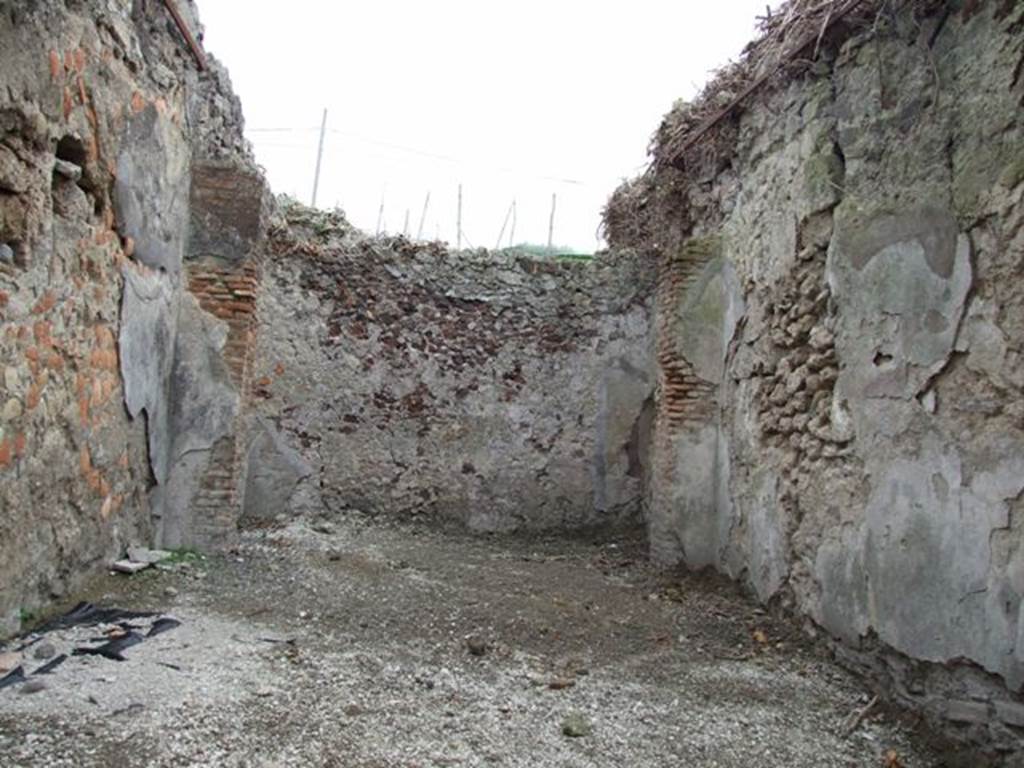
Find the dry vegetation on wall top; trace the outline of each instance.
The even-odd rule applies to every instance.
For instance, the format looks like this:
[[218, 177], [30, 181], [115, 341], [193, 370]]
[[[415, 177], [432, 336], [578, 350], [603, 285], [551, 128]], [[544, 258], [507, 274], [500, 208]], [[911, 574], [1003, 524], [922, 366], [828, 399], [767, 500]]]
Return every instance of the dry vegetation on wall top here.
[[[653, 234], [672, 230], [665, 222], [656, 222], [656, 211], [667, 206], [655, 204], [656, 178], [668, 186], [662, 196], [685, 189], [692, 182], [717, 175], [730, 162], [736, 138], [736, 118], [762, 90], [774, 90], [810, 70], [815, 72], [841, 43], [860, 33], [875, 33], [894, 21], [897, 13], [910, 9], [919, 25], [919, 44], [930, 47], [950, 15], [957, 12], [966, 19], [987, 2], [998, 3], [997, 17], [1009, 14], [1019, 0], [967, 0], [961, 4], [950, 0], [792, 0], [758, 19], [759, 37], [747, 45], [739, 59], [721, 68], [692, 102], [677, 100], [654, 134], [649, 149], [651, 163], [643, 174], [625, 182], [613, 192], [602, 214], [606, 238], [613, 247], [640, 246], [654, 254], [660, 250]], [[1024, 39], [1022, 35], [1021, 56], [1016, 75], [1019, 82], [1024, 66]], [[667, 208], [682, 214], [678, 205]]]

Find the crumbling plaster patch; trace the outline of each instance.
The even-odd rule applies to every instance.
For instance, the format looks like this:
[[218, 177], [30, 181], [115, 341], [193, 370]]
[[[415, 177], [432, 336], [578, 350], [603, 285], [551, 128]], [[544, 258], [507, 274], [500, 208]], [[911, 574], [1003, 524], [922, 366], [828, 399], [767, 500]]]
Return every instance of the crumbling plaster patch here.
[[931, 442], [916, 460], [888, 458], [868, 465], [873, 484], [862, 528], [847, 528], [838, 539], [821, 547], [817, 570], [823, 586], [821, 621], [831, 630], [853, 642], [873, 629], [885, 643], [916, 658], [942, 663], [962, 657], [975, 659], [989, 671], [1002, 675], [1013, 690], [1024, 682], [1024, 667], [1017, 646], [1020, 592], [1008, 607], [996, 604], [989, 592], [1006, 578], [992, 569], [991, 535], [1009, 526], [1007, 501], [1024, 490], [1024, 461], [1018, 457], [1023, 444], [1013, 446], [1018, 454], [975, 476], [972, 483], [964, 480], [962, 459], [954, 448]]
[[166, 485], [156, 491], [161, 494], [161, 503], [154, 506], [158, 517], [156, 545], [163, 548], [195, 547], [206, 548], [214, 542], [204, 535], [208, 528], [195, 512], [192, 504], [202, 479], [202, 472], [216, 443], [234, 429], [240, 406], [240, 397], [223, 358], [223, 352], [227, 331], [225, 324], [202, 310], [195, 298], [186, 294], [180, 300], [172, 367], [169, 378], [169, 432], [171, 439], [168, 458], [169, 470]]
[[151, 268], [177, 274], [181, 269], [189, 211], [189, 174], [190, 150], [188, 141], [179, 128], [152, 104], [148, 104], [129, 121], [122, 150], [118, 157], [114, 193], [118, 229], [122, 236], [132, 238], [134, 245], [133, 259]]
[[157, 483], [165, 482], [168, 475], [173, 435], [170, 431], [168, 390], [177, 330], [177, 311], [181, 291], [169, 274], [128, 263], [124, 268], [125, 288], [122, 301], [119, 343], [121, 376], [124, 382], [124, 398], [127, 409], [132, 418], [138, 418], [144, 411], [149, 447], [149, 463]]

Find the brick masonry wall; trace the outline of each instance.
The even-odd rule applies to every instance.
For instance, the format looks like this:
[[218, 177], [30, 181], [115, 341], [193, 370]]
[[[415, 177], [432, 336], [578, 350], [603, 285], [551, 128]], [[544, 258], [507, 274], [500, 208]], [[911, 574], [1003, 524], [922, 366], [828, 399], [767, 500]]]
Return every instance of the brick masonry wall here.
[[[235, 264], [212, 263], [208, 260], [188, 263], [186, 267], [188, 291], [198, 300], [201, 309], [224, 322], [228, 328], [222, 356], [238, 392], [245, 393], [251, 390], [252, 366], [256, 334], [256, 300], [259, 283], [260, 268], [257, 259], [249, 259]], [[218, 440], [214, 446], [191, 503], [193, 526], [192, 534], [196, 540], [209, 542], [212, 547], [221, 546], [232, 539], [240, 517], [245, 432], [241, 415], [232, 431]]]
[[682, 328], [678, 311], [682, 298], [687, 296], [696, 284], [713, 255], [705, 252], [675, 252], [664, 255], [659, 275], [655, 316], [657, 360], [659, 367], [659, 392], [656, 424], [658, 435], [670, 437], [689, 427], [705, 425], [714, 415], [717, 409], [717, 389], [713, 383], [703, 379], [680, 351], [686, 344], [686, 339], [680, 338]]
[[682, 559], [697, 568], [715, 563], [722, 539], [714, 522], [720, 501], [719, 454], [720, 397], [719, 392], [728, 340], [726, 325], [735, 321], [735, 311], [720, 256], [721, 244], [717, 238], [693, 239], [676, 249], [662, 255], [654, 322], [658, 369], [652, 474], [647, 490], [647, 510], [652, 553], [658, 559], [672, 564]]

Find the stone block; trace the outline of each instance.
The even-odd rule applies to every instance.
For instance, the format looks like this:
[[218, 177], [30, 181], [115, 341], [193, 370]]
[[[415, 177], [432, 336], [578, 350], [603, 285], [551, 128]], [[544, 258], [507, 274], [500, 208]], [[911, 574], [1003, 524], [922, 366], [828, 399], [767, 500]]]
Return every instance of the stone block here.
[[131, 575], [150, 567], [151, 563], [141, 562], [137, 562], [130, 560], [120, 560], [112, 563], [111, 569], [115, 571]]
[[995, 704], [996, 717], [1005, 724], [1017, 727], [1024, 728], [1024, 704], [1018, 702], [1006, 701], [997, 701]]
[[136, 563], [145, 564], [156, 564], [172, 556], [171, 551], [161, 550], [154, 550], [142, 547], [129, 547], [127, 553], [129, 560]]
[[987, 723], [991, 720], [989, 705], [983, 702], [960, 700], [953, 700], [946, 703], [946, 716], [950, 721], [965, 723]]

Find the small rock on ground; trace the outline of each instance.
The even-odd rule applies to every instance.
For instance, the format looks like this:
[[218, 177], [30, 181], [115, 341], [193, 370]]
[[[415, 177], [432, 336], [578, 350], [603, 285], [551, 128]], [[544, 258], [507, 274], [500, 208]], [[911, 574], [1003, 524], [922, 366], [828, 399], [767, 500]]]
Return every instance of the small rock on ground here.
[[475, 636], [466, 637], [466, 645], [468, 650], [471, 655], [479, 657], [484, 656], [488, 650], [488, 644], [485, 639]]
[[55, 646], [49, 642], [41, 642], [33, 649], [33, 657], [38, 660], [46, 660], [55, 656], [57, 652]]
[[575, 738], [589, 736], [593, 729], [591, 723], [581, 713], [571, 713], [562, 721], [562, 733], [566, 736]]

